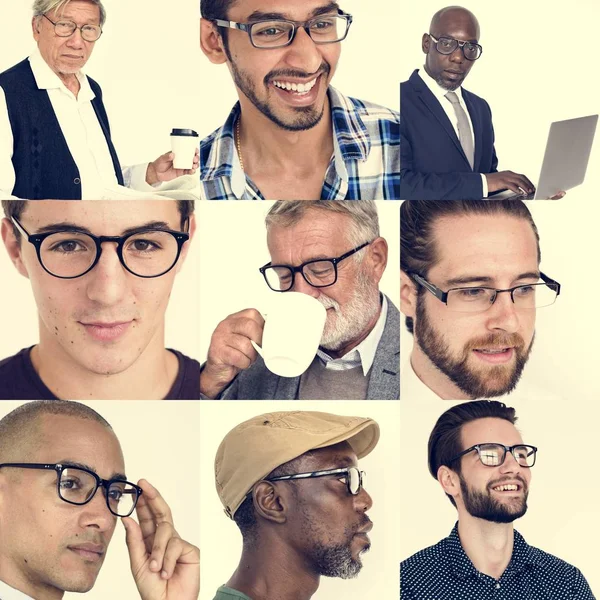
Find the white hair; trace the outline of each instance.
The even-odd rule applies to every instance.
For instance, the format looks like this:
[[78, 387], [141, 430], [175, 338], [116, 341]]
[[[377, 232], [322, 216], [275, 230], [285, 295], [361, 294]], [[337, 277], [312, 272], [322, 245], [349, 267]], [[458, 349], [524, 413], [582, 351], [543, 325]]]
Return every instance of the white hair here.
[[[66, 6], [71, 0], [34, 0], [33, 7], [34, 17], [40, 17], [54, 10], [58, 10]], [[98, 6], [99, 7], [100, 17], [99, 24], [102, 28], [106, 20], [106, 11], [102, 3], [102, 0], [84, 0]]]

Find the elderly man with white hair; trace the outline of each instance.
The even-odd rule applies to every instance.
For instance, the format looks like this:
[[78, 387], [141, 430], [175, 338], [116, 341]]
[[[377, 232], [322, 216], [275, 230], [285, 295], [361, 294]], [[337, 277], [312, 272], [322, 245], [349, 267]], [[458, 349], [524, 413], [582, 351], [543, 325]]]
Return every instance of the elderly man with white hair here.
[[0, 195], [5, 199], [17, 198], [30, 199], [97, 199], [103, 190], [123, 185], [142, 191], [152, 191], [155, 184], [195, 172], [196, 158], [192, 170], [174, 169], [172, 153], [166, 153], [152, 162], [122, 169], [111, 136], [108, 117], [102, 99], [102, 91], [97, 82], [85, 75], [82, 71], [102, 33], [106, 18], [106, 12], [101, 0], [35, 0], [33, 6], [32, 31], [38, 48], [28, 58], [0, 74]]

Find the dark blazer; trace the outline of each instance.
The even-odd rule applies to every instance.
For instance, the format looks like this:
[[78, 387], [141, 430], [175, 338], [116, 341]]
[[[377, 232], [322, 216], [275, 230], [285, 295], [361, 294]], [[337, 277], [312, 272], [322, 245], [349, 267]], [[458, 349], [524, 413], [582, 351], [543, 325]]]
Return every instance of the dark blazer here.
[[[399, 343], [400, 321], [400, 315], [398, 310], [388, 298], [388, 310], [384, 329], [375, 354], [374, 361], [369, 373], [369, 381], [367, 391], [367, 400], [399, 400], [400, 377], [399, 372], [400, 350]], [[268, 371], [260, 355], [252, 366], [238, 375], [229, 386], [221, 394], [219, 399], [271, 399], [292, 400], [297, 399], [301, 377], [289, 378], [280, 377]]]
[[490, 107], [486, 101], [463, 88], [462, 94], [473, 125], [475, 146], [474, 168], [471, 169], [452, 124], [437, 99], [415, 70], [409, 79], [400, 85], [401, 107], [401, 178], [400, 199], [443, 200], [474, 200], [483, 198], [481, 174], [496, 172], [498, 162], [494, 147], [494, 134]]

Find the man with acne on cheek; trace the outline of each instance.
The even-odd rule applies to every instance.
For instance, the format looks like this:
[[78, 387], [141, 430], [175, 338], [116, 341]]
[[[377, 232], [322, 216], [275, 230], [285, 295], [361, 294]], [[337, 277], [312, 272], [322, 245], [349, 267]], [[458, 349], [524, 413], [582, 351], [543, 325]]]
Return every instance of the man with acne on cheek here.
[[330, 86], [342, 51], [342, 43], [351, 30], [352, 16], [342, 10], [337, 3], [325, 0], [307, 0], [300, 2], [289, 0], [201, 0], [201, 49], [212, 64], [227, 64], [239, 97], [224, 125], [200, 142], [200, 165], [201, 195], [206, 199], [220, 200], [261, 199], [292, 200], [319, 200], [398, 199], [400, 191], [400, 137], [398, 112], [346, 96]]
[[[39, 401], [22, 404], [0, 420], [0, 597], [4, 600], [61, 600], [66, 592], [84, 593], [92, 589], [103, 563], [119, 517], [126, 531], [126, 540], [133, 577], [142, 600], [197, 600], [199, 591], [199, 549], [181, 538], [175, 529], [170, 509], [158, 490], [143, 478], [135, 484], [128, 481], [120, 443], [108, 422], [89, 406], [69, 401]], [[116, 588], [114, 598], [120, 597]]]

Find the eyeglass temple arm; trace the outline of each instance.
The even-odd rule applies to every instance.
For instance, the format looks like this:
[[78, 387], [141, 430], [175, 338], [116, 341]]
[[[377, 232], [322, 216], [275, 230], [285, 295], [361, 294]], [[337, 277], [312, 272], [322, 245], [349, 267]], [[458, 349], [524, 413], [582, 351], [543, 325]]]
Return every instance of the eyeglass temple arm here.
[[434, 295], [442, 302], [447, 303], [447, 299], [448, 295], [447, 292], [444, 292], [426, 280], [416, 273], [410, 272], [407, 274], [415, 281], [419, 284], [424, 287]]
[[557, 287], [557, 296], [560, 295], [561, 286], [560, 283], [547, 276], [542, 272], [540, 270], [540, 278], [547, 284], [555, 284]]

